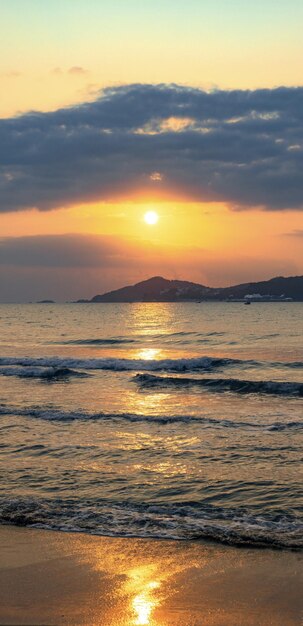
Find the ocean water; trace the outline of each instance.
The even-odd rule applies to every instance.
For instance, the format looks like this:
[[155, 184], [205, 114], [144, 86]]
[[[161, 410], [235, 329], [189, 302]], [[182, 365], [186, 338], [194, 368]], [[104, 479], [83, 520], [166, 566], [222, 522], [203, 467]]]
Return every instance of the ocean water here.
[[303, 360], [303, 303], [260, 303], [247, 307], [240, 303], [139, 303], [135, 304], [31, 305], [0, 305], [0, 522], [33, 527], [107, 535], [183, 539], [208, 539], [230, 544], [291, 549], [302, 548], [302, 492]]

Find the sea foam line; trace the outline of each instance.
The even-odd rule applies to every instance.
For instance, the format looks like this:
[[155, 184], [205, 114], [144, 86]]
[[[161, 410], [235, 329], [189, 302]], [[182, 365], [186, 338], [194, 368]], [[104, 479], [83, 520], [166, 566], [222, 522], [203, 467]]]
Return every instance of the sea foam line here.
[[186, 540], [191, 539], [207, 539], [231, 545], [301, 550], [303, 546], [302, 537], [303, 528], [298, 518], [286, 514], [282, 516], [254, 515], [242, 509], [220, 508], [187, 503], [169, 505], [153, 504], [118, 503], [99, 500], [55, 500], [15, 498], [8, 499], [0, 498], [0, 523], [67, 531], [81, 532], [98, 535]]

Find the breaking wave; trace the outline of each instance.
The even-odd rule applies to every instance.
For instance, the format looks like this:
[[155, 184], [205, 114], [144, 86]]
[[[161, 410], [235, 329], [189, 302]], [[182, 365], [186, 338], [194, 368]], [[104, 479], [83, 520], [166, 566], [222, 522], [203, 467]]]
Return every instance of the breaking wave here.
[[[76, 368], [84, 370], [139, 371], [137, 370], [150, 371], [167, 371], [176, 372], [199, 371], [203, 370], [208, 371], [226, 366], [236, 365], [242, 362], [237, 359], [233, 359], [216, 357], [206, 357], [153, 360], [138, 359], [116, 358], [112, 357], [106, 358], [90, 358], [52, 357], [0, 357], [0, 366], [19, 366], [24, 368], [29, 367], [68, 368]], [[247, 360], [245, 363], [251, 363]]]
[[[64, 369], [75, 368], [83, 370], [137, 371], [157, 372], [163, 371], [180, 373], [219, 370], [226, 367], [239, 367], [242, 369], [270, 367], [268, 368], [303, 368], [303, 362], [266, 362], [251, 360], [243, 360], [236, 358], [209, 356], [203, 356], [187, 358], [177, 358], [155, 359], [105, 357], [95, 358], [63, 357], [55, 356], [53, 357], [0, 357], [0, 371], [4, 374], [3, 368], [9, 366], [28, 368], [49, 368]], [[89, 343], [87, 341], [79, 340], [79, 344]], [[90, 341], [95, 343], [95, 339]]]
[[85, 532], [91, 534], [110, 536], [175, 539], [182, 540], [211, 540], [230, 545], [300, 550], [303, 546], [303, 525], [296, 516], [288, 514], [254, 515], [243, 509], [213, 507], [197, 503], [156, 504], [122, 503], [108, 502], [100, 500], [59, 500], [34, 499], [0, 499], [0, 523], [64, 531]]

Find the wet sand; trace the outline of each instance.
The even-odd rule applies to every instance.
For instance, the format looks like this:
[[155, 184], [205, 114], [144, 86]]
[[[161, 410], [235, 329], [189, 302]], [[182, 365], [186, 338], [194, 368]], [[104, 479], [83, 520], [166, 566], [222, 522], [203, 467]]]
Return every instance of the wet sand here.
[[302, 555], [278, 551], [237, 549], [208, 543], [146, 540], [111, 538], [1, 526], [0, 531], [0, 625], [28, 625], [147, 626], [299, 626], [303, 623], [302, 582]]

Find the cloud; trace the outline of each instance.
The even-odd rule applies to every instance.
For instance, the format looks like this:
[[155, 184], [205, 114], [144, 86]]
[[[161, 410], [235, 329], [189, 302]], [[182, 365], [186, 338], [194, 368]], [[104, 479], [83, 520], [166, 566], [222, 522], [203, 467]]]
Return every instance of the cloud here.
[[291, 232], [285, 233], [285, 236], [292, 237], [296, 237], [300, 238], [303, 237], [303, 229], [297, 229]]
[[[13, 118], [0, 120], [0, 211], [4, 212], [35, 208], [42, 211], [77, 203], [130, 197], [139, 190], [160, 195], [204, 202], [221, 201], [228, 203], [233, 209], [242, 210], [258, 206], [266, 210], [303, 209], [303, 87], [268, 89], [249, 91], [207, 91], [174, 85], [143, 85], [139, 84], [105, 89], [94, 101], [47, 113], [33, 112]], [[154, 172], [160, 174], [155, 181]]]
[[57, 75], [59, 76], [63, 76], [66, 74], [68, 74], [76, 76], [84, 75], [88, 74], [88, 70], [87, 70], [81, 66], [73, 66], [65, 70], [60, 67], [57, 66], [51, 70], [51, 74]]
[[82, 67], [80, 66], [73, 66], [69, 68], [68, 73], [72, 75], [84, 75], [88, 73], [89, 72]]
[[124, 242], [119, 238], [103, 236], [68, 234], [63, 235], [49, 235], [10, 237], [0, 239], [0, 266], [6, 265], [18, 267], [19, 266], [31, 268], [37, 267], [58, 268], [96, 268], [115, 267], [121, 263], [121, 258], [131, 254], [131, 245]]
[[286, 259], [271, 259], [244, 257], [233, 259], [201, 248], [153, 245], [149, 242], [99, 235], [88, 235], [70, 234], [68, 235], [46, 235], [3, 238], [0, 242], [0, 265], [1, 301], [23, 301], [47, 298], [63, 300], [86, 298], [90, 298], [96, 294], [140, 281], [154, 275], [163, 275], [169, 278], [191, 280], [211, 286], [221, 286], [267, 278], [275, 275], [296, 273], [297, 268], [294, 263]]
[[0, 75], [2, 77], [7, 78], [11, 78], [13, 79], [18, 78], [22, 76], [22, 74], [20, 71], [14, 70], [10, 70], [12, 71], [2, 72]]
[[63, 69], [62, 71], [61, 67], [57, 66], [56, 67], [52, 69], [50, 73], [56, 75], [62, 75], [63, 73]]

